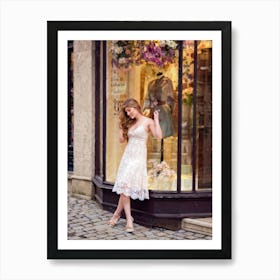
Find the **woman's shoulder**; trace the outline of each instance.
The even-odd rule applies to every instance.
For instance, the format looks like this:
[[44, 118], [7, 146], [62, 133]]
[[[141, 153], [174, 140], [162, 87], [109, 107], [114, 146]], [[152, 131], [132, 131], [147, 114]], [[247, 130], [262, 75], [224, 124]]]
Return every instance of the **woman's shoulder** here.
[[149, 124], [153, 123], [153, 119], [152, 119], [148, 117], [144, 116], [143, 119], [144, 117], [143, 123]]
[[150, 128], [153, 121], [152, 119], [148, 117], [144, 117], [144, 119], [142, 123], [143, 126], [147, 133], [150, 131]]

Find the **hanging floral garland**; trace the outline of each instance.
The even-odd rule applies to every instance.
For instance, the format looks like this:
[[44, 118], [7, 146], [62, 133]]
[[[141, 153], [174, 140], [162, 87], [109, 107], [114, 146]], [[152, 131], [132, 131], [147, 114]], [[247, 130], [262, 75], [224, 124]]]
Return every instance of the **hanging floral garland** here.
[[112, 64], [118, 68], [130, 69], [131, 65], [139, 65], [145, 63], [157, 66], [157, 67], [162, 68], [171, 63], [174, 63], [176, 58], [176, 50], [178, 45], [175, 41], [171, 40], [167, 40], [149, 41], [112, 41], [112, 45], [110, 49], [112, 56]]
[[139, 41], [112, 41], [112, 45], [110, 49], [112, 56], [112, 64], [118, 68], [130, 69], [131, 65], [136, 64], [138, 65], [140, 62], [139, 45]]
[[187, 41], [183, 41], [183, 79], [182, 90], [183, 88], [182, 94], [182, 98], [183, 104], [190, 105], [193, 103], [193, 90], [194, 60], [194, 41], [192, 40], [185, 40]]
[[144, 41], [144, 45], [142, 47], [141, 56], [141, 60], [149, 64], [155, 65], [156, 66], [162, 68], [171, 63], [174, 63], [176, 58], [176, 51], [175, 53], [178, 44], [174, 41], [170, 40], [163, 40], [159, 41]]

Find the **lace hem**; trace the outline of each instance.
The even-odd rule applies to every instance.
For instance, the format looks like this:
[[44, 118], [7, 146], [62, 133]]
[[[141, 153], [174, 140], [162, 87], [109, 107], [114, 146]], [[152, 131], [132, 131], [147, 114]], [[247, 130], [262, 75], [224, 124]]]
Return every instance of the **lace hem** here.
[[129, 196], [134, 200], [138, 199], [142, 201], [145, 199], [149, 199], [149, 191], [145, 189], [134, 188], [129, 187], [125, 184], [115, 184], [112, 191], [115, 192], [120, 195], [121, 194], [125, 194], [123, 195]]

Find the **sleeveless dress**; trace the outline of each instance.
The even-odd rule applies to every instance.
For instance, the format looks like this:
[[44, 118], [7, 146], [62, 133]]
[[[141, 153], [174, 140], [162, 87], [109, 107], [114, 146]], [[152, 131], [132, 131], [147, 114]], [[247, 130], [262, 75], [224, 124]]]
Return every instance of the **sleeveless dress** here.
[[135, 128], [128, 131], [128, 142], [126, 146], [122, 157], [120, 163], [115, 183], [112, 191], [118, 194], [123, 194], [129, 196], [133, 199], [138, 199], [140, 200], [149, 199], [148, 185], [147, 168], [147, 145], [146, 145], [148, 134], [145, 129], [143, 125], [146, 120], [145, 120]]

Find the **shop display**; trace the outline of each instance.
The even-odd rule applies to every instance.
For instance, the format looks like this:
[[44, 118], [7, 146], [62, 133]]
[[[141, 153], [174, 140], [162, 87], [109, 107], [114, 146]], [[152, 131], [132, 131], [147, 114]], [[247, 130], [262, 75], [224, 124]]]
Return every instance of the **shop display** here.
[[169, 78], [164, 76], [162, 72], [157, 72], [157, 78], [153, 80], [149, 83], [143, 107], [144, 115], [152, 116], [154, 111], [159, 111], [159, 120], [163, 135], [163, 139], [174, 134], [174, 130], [173, 119], [172, 115], [174, 108], [174, 94], [172, 82]]
[[165, 161], [159, 162], [153, 159], [148, 161], [148, 162], [151, 166], [151, 167], [148, 172], [148, 179], [149, 189], [152, 190], [170, 190], [175, 189], [176, 191], [176, 179], [177, 175], [175, 171], [170, 168], [170, 167]]
[[[118, 144], [119, 129], [118, 124], [118, 114], [124, 99], [131, 97], [139, 101], [143, 109], [143, 114], [150, 117], [154, 110], [159, 110], [159, 119], [163, 134], [163, 140], [158, 140], [148, 136], [147, 151], [148, 184], [150, 190], [159, 191], [177, 191], [178, 139], [178, 130], [181, 129], [181, 154], [180, 158], [181, 166], [181, 191], [193, 191], [193, 171], [196, 175], [195, 186], [196, 190], [211, 188], [211, 145], [211, 112], [212, 108], [211, 85], [211, 41], [199, 41], [197, 49], [198, 54], [196, 92], [196, 117], [194, 113], [194, 41], [184, 41], [182, 51], [183, 57], [182, 61], [181, 102], [181, 124], [178, 126], [178, 108], [179, 104], [178, 79], [178, 46], [177, 41], [109, 41], [107, 56], [107, 75], [106, 118], [107, 122], [106, 131], [106, 180], [114, 183], [119, 163], [125, 144]], [[196, 142], [196, 164], [194, 169], [193, 162], [193, 156], [194, 138]], [[195, 130], [193, 126], [194, 116], [196, 120], [197, 126]], [[207, 129], [204, 128], [207, 123]]]

